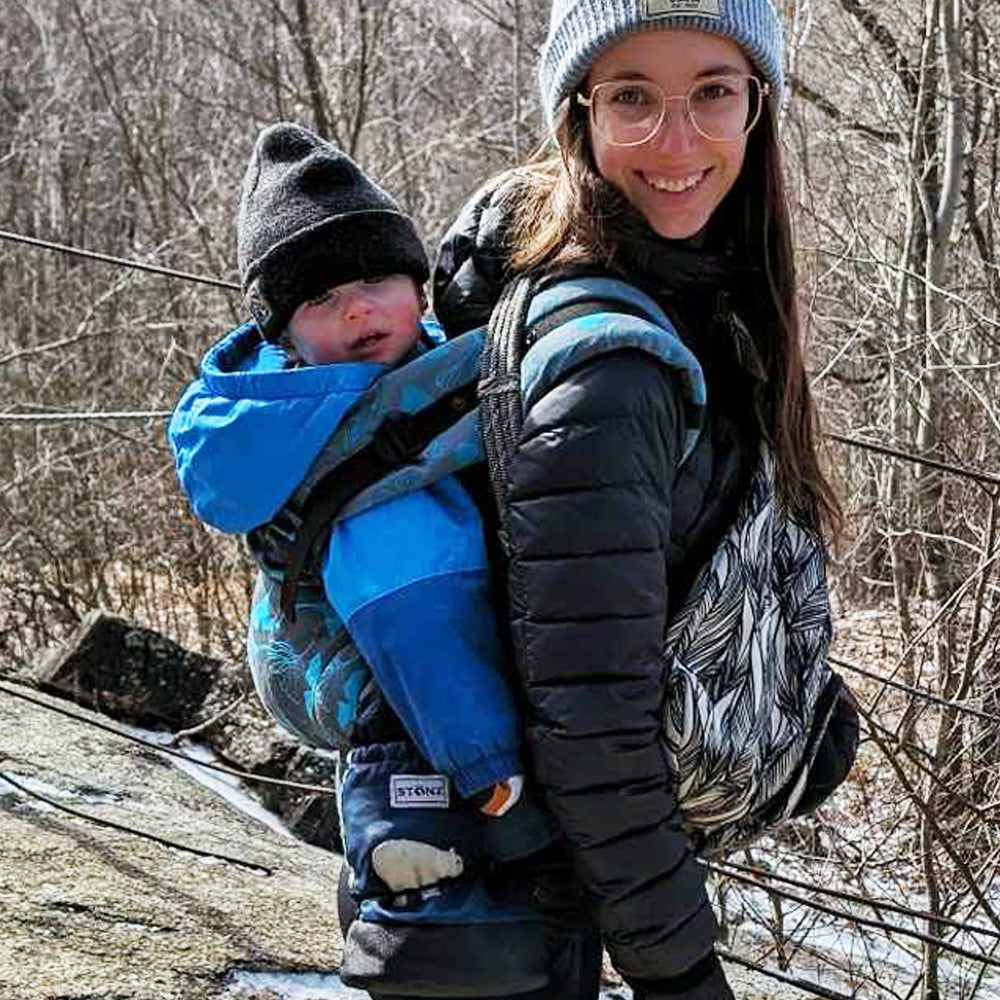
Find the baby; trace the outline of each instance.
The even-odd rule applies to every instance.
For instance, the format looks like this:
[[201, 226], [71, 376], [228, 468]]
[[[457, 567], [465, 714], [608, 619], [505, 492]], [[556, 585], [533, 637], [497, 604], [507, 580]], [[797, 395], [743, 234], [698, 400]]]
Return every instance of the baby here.
[[[342, 698], [346, 686], [326, 683], [344, 665], [343, 651], [288, 657], [289, 642], [271, 642], [274, 655], [250, 655], [255, 683], [267, 708], [298, 737], [315, 744], [324, 740], [323, 720], [337, 714], [339, 731], [351, 733], [340, 787], [341, 827], [360, 913], [351, 934], [369, 922], [393, 927], [406, 920], [448, 923], [451, 904], [467, 919], [491, 855], [505, 861], [536, 852], [551, 840], [550, 827], [523, 791], [520, 719], [506, 677], [505, 657], [492, 602], [481, 514], [457, 477], [450, 476], [336, 522], [321, 555], [319, 599], [342, 622], [401, 726], [365, 727], [329, 702], [332, 689]], [[255, 322], [238, 327], [205, 354], [198, 379], [185, 391], [174, 412], [168, 432], [181, 482], [198, 516], [222, 531], [248, 533], [253, 551], [352, 406], [385, 374], [432, 349], [444, 336], [425, 310], [428, 263], [414, 226], [394, 201], [336, 147], [296, 124], [278, 124], [259, 135], [244, 182], [239, 215], [239, 260], [243, 289]], [[281, 578], [282, 551], [259, 543], [255, 553], [266, 574]], [[253, 618], [268, 614], [258, 587]], [[287, 622], [272, 614], [272, 633], [280, 637]], [[357, 711], [357, 684], [347, 708]]]

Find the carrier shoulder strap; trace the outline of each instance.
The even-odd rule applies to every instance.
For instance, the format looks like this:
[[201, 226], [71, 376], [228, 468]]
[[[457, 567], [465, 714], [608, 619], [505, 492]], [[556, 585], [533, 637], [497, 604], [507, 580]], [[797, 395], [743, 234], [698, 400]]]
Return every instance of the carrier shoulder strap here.
[[[492, 313], [483, 350], [479, 386], [480, 424], [493, 492], [500, 519], [499, 535], [505, 551], [509, 551], [508, 508], [506, 502], [510, 464], [517, 447], [523, 424], [522, 359], [544, 336], [580, 318], [600, 313], [612, 313], [633, 316], [658, 326], [664, 321], [653, 302], [645, 309], [640, 303], [647, 297], [633, 289], [634, 301], [614, 295], [613, 288], [620, 282], [601, 279], [590, 282], [595, 290], [593, 296], [575, 297], [565, 305], [558, 305], [533, 323], [528, 320], [533, 299], [540, 290], [540, 282], [525, 275], [505, 285]], [[676, 351], [679, 368], [697, 369], [697, 380], [702, 379], [697, 362], [678, 341]], [[699, 382], [691, 395], [703, 397], [703, 382]], [[689, 419], [692, 426], [699, 421], [693, 414]], [[613, 346], [627, 346], [624, 342]]]
[[389, 413], [376, 431], [371, 441], [323, 476], [311, 489], [302, 510], [302, 518], [284, 570], [281, 591], [281, 610], [290, 621], [294, 622], [297, 589], [308, 559], [317, 543], [347, 503], [363, 490], [376, 483], [390, 473], [414, 462], [432, 440], [450, 427], [476, 404], [476, 384], [469, 382], [442, 396], [417, 413]]
[[508, 509], [505, 501], [510, 463], [516, 448], [523, 423], [520, 372], [520, 361], [523, 349], [525, 320], [536, 284], [527, 276], [506, 284], [491, 314], [483, 350], [478, 392], [481, 417], [480, 426], [494, 498], [499, 512], [499, 534], [504, 550], [509, 552]]

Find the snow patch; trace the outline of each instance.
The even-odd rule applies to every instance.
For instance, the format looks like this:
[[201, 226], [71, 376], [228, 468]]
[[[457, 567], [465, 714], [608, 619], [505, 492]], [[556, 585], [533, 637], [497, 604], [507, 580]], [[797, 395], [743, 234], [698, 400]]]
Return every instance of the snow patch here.
[[[240, 811], [258, 821], [283, 837], [297, 839], [292, 831], [272, 812], [264, 808], [260, 803], [243, 785], [238, 777], [207, 768], [173, 755], [168, 755], [170, 763], [205, 787], [219, 795]], [[209, 748], [201, 744], [186, 743], [179, 747], [173, 748], [194, 760], [215, 764], [221, 763]], [[122, 726], [133, 735], [163, 746], [169, 746], [172, 738], [171, 733], [155, 732]]]
[[[324, 973], [291, 973], [238, 971], [231, 974], [227, 982], [224, 996], [235, 997], [261, 991], [268, 990], [287, 1000], [369, 1000], [369, 994], [345, 986], [336, 974]], [[613, 991], [601, 991], [600, 1000], [631, 1000], [633, 994], [626, 988], [617, 988]]]
[[331, 973], [293, 973], [240, 971], [230, 975], [224, 996], [236, 997], [268, 990], [287, 1000], [369, 1000], [367, 993], [349, 988], [341, 983], [338, 975]]

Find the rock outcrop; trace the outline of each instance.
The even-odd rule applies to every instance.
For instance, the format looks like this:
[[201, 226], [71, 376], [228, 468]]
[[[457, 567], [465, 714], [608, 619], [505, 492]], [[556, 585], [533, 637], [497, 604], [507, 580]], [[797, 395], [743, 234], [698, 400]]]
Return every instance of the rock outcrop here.
[[[341, 864], [334, 798], [257, 785], [265, 804], [297, 827], [296, 835], [247, 815], [172, 765], [168, 757], [19, 698], [29, 691], [0, 683], [3, 726], [0, 748], [0, 904], [3, 913], [0, 1000], [272, 1000], [313, 995], [340, 1000], [364, 1000], [365, 995], [342, 987], [336, 975], [342, 953], [335, 897]], [[264, 713], [240, 667], [192, 654], [161, 635], [97, 611], [84, 622], [74, 640], [46, 659], [36, 679], [48, 694], [28, 696], [60, 706], [52, 694], [74, 701], [73, 713], [101, 722], [89, 705], [118, 720], [176, 731], [211, 722], [197, 737], [227, 763], [258, 774], [333, 787], [332, 758], [295, 743]], [[735, 995], [765, 1000], [802, 1000], [807, 994], [730, 964], [727, 969]], [[628, 1000], [611, 968], [601, 1000]], [[176, 846], [142, 838], [122, 827], [142, 831]], [[321, 986], [305, 988], [295, 976]], [[56, 805], [88, 816], [69, 815]]]
[[0, 907], [3, 913], [3, 946], [0, 950], [0, 999], [45, 1000], [70, 997], [85, 1000], [204, 1000], [226, 996], [226, 984], [238, 970], [284, 970], [336, 973], [342, 946], [336, 921], [335, 889], [341, 862], [337, 854], [312, 847], [250, 818], [175, 768], [160, 755], [6, 694], [2, 698], [4, 719], [0, 771], [28, 790], [99, 820], [125, 826], [235, 861], [199, 856], [67, 814], [0, 781]]
[[[123, 722], [175, 732], [199, 727], [197, 741], [209, 746], [221, 761], [237, 769], [273, 778], [333, 788], [335, 767], [334, 757], [302, 745], [282, 730], [260, 705], [245, 667], [195, 653], [159, 633], [98, 609], [89, 614], [68, 642], [46, 654], [34, 676], [42, 689]], [[335, 800], [261, 782], [249, 784], [267, 808], [276, 813], [300, 838], [314, 845], [337, 851], [342, 850]]]
[[145, 726], [178, 729], [190, 724], [197, 716], [211, 691], [220, 681], [224, 667], [220, 660], [194, 653], [159, 633], [98, 610], [88, 614], [71, 639], [45, 656], [35, 674], [40, 685], [111, 716]]

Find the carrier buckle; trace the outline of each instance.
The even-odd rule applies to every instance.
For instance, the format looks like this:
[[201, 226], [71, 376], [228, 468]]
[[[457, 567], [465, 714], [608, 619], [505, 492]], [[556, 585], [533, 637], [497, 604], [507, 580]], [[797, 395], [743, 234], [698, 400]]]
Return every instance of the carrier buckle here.
[[402, 412], [395, 412], [387, 415], [373, 436], [372, 445], [376, 454], [386, 465], [393, 467], [410, 464], [420, 455], [426, 444], [426, 436], [413, 420], [410, 414]]

